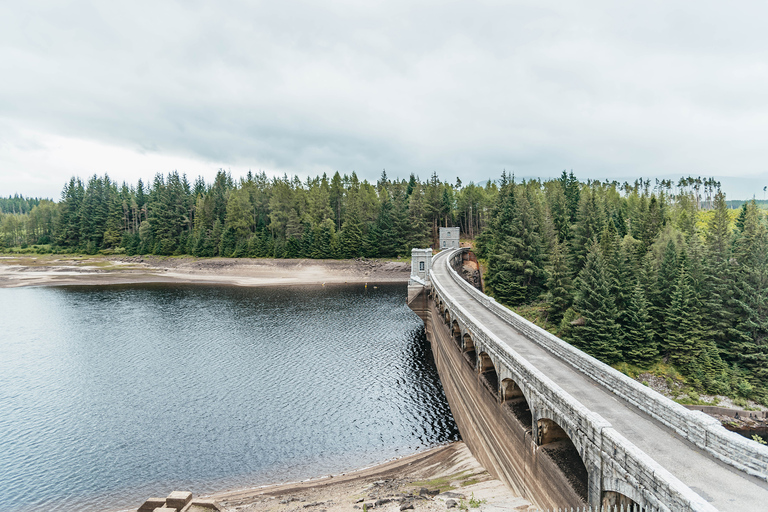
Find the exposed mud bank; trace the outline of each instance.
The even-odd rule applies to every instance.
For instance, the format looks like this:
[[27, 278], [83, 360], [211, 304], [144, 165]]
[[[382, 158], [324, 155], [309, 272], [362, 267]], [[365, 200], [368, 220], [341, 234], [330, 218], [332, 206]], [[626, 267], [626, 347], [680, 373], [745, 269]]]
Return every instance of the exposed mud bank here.
[[200, 283], [248, 286], [274, 286], [334, 283], [365, 283], [406, 282], [410, 274], [410, 261], [365, 260], [253, 259], [212, 258], [137, 256], [131, 257], [109, 256], [29, 255], [0, 255], [0, 287], [112, 284], [147, 283]]

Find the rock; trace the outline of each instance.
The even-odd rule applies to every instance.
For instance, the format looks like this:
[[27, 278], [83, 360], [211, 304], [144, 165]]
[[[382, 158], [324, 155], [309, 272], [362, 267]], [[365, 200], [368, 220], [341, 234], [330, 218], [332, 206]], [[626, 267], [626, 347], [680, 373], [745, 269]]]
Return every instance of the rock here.
[[400, 506], [400, 511], [406, 510], [410, 510], [414, 509], [414, 505], [412, 501], [405, 501], [407, 502], [403, 502]]
[[446, 508], [451, 509], [449, 508], [454, 508], [458, 505], [457, 504], [456, 500], [452, 499], [448, 499], [445, 503], [446, 504]]
[[466, 496], [460, 493], [459, 493], [448, 491], [441, 493], [436, 497], [439, 499], [466, 499]]
[[385, 498], [383, 499], [377, 499], [375, 502], [375, 506], [378, 507], [383, 505], [392, 501], [391, 499]]
[[355, 503], [362, 503], [364, 500], [364, 498], [361, 498], [357, 500], [356, 499]]

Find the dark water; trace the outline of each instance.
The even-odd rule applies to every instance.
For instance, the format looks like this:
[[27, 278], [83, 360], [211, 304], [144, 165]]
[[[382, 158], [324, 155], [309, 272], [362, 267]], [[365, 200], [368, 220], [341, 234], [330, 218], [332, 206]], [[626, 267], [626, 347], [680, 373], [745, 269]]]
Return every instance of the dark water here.
[[201, 493], [335, 473], [372, 464], [457, 439], [458, 431], [449, 412], [420, 320], [405, 306], [405, 285], [368, 286], [354, 285], [279, 289], [196, 286], [133, 286], [0, 289], [0, 511], [135, 509], [146, 497], [180, 489]]

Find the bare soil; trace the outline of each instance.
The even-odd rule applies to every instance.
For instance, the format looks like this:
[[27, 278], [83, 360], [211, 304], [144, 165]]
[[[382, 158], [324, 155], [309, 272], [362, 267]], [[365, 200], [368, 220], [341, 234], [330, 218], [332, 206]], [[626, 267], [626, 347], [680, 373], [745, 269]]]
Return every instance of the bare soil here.
[[10, 255], [0, 256], [0, 288], [28, 286], [83, 285], [142, 283], [200, 283], [254, 286], [295, 285], [337, 283], [374, 283], [407, 282], [410, 274], [410, 262], [372, 259], [337, 260], [283, 259], [249, 259], [136, 256]]
[[427, 511], [443, 511], [448, 509], [453, 499], [457, 512], [462, 505], [470, 510], [492, 511], [499, 510], [533, 510], [531, 503], [513, 494], [502, 482], [494, 479], [472, 456], [464, 443], [457, 442], [359, 471], [297, 483], [283, 484], [247, 490], [219, 492], [208, 497], [217, 502], [223, 510], [230, 512], [322, 512], [360, 511], [374, 509], [389, 512], [404, 510]]

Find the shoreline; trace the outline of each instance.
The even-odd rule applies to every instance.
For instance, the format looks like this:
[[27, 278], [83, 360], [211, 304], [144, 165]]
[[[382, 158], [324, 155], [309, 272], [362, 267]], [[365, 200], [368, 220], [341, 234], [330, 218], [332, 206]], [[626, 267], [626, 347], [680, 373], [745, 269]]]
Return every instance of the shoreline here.
[[478, 510], [533, 510], [530, 502], [513, 494], [502, 482], [494, 478], [479, 464], [462, 440], [340, 474], [320, 476], [301, 481], [271, 484], [244, 489], [224, 490], [194, 497], [203, 500], [213, 500], [225, 512], [254, 512], [258, 511], [291, 512], [339, 512], [366, 508], [392, 512], [408, 509], [419, 511], [443, 511], [449, 508], [457, 508], [472, 497], [482, 503]]
[[344, 260], [213, 258], [137, 256], [20, 255], [0, 255], [0, 288], [78, 285], [146, 284], [152, 283], [229, 285], [252, 287], [340, 284], [349, 283], [406, 283], [410, 275], [410, 261], [367, 260], [363, 259]]

